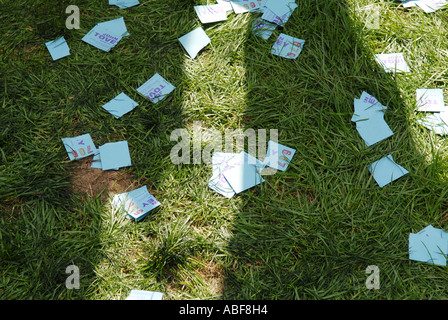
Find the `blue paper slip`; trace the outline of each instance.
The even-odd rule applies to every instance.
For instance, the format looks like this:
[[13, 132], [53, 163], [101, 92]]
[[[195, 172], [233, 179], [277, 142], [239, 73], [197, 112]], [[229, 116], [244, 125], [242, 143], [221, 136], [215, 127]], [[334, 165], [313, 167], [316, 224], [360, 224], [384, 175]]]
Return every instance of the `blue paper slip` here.
[[408, 171], [404, 168], [394, 162], [392, 155], [389, 155], [371, 164], [368, 168], [369, 172], [373, 175], [373, 177], [380, 187], [384, 187], [386, 185], [408, 173]]
[[104, 109], [111, 113], [114, 117], [118, 119], [120, 117], [134, 109], [139, 104], [136, 102], [124, 93], [123, 92], [110, 101], [102, 106]]
[[442, 230], [429, 225], [417, 233], [409, 233], [409, 258], [412, 260], [424, 262], [439, 265], [446, 266], [446, 259], [448, 252], [448, 233]]
[[238, 157], [238, 154], [233, 153], [213, 152], [212, 157], [212, 176], [209, 180], [208, 185], [209, 187], [227, 198], [232, 198], [235, 194], [235, 192], [227, 181], [223, 173], [233, 167]]
[[125, 9], [139, 4], [139, 0], [109, 0], [109, 5], [115, 5], [119, 7], [121, 9]]
[[426, 112], [437, 112], [448, 111], [448, 107], [445, 107], [443, 89], [416, 89], [417, 111]]
[[45, 44], [53, 60], [57, 60], [63, 57], [70, 55], [70, 49], [64, 37], [63, 37], [58, 38], [58, 39], [46, 42]]
[[191, 58], [194, 59], [199, 52], [201, 50], [211, 42], [209, 37], [201, 27], [199, 27], [186, 34], [178, 39]]
[[91, 138], [90, 134], [84, 134], [79, 136], [73, 137], [63, 138], [61, 139], [68, 154], [70, 160], [75, 160], [84, 158], [96, 154], [97, 150]]
[[[101, 160], [99, 151], [95, 154], [94, 154], [91, 165], [91, 168], [103, 169]], [[119, 168], [114, 168], [111, 170], [119, 170]]]
[[417, 123], [419, 123], [436, 134], [441, 135], [448, 135], [448, 111], [432, 114], [427, 115], [425, 118], [417, 120]]
[[149, 212], [159, 206], [160, 204], [153, 195], [149, 193], [146, 185], [139, 188], [128, 192], [115, 195], [112, 200], [112, 206], [117, 210], [121, 211], [125, 214], [127, 218], [132, 219], [139, 221], [145, 217]]
[[236, 166], [225, 171], [223, 174], [229, 184], [235, 192], [235, 193], [239, 193], [259, 184], [264, 181], [264, 180], [260, 174], [259, 170], [256, 165], [244, 163], [243, 164]]
[[215, 4], [211, 5], [202, 5], [194, 6], [194, 10], [195, 10], [198, 17], [202, 23], [209, 23], [227, 20], [227, 10], [225, 5], [218, 4]]
[[99, 23], [86, 34], [81, 40], [96, 47], [101, 50], [108, 52], [125, 36], [129, 35], [126, 28], [123, 17], [120, 18], [100, 23]]
[[99, 151], [100, 155], [99, 156], [101, 160], [102, 169], [105, 170], [115, 169], [123, 167], [127, 167], [132, 165], [127, 141], [118, 141], [120, 142], [107, 143], [99, 147]]
[[286, 170], [296, 151], [296, 150], [278, 143], [271, 140], [268, 143], [268, 148], [267, 152], [266, 157], [263, 162], [263, 164], [270, 167], [279, 170], [284, 171]]
[[163, 296], [163, 293], [159, 292], [148, 291], [142, 290], [131, 290], [130, 294], [129, 295], [125, 300], [162, 300]]
[[298, 6], [294, 1], [279, 1], [277, 4], [277, 0], [268, 0], [265, 4], [264, 12], [261, 18], [264, 20], [277, 24], [277, 25], [284, 26], [289, 19], [293, 12]]
[[294, 59], [298, 57], [302, 50], [305, 40], [297, 38], [281, 33], [278, 37], [276, 42], [273, 45], [271, 49], [271, 53], [282, 57], [290, 59]]
[[156, 103], [164, 98], [176, 88], [174, 86], [157, 73], [137, 89], [138, 92], [149, 99], [151, 102]]
[[252, 25], [252, 32], [256, 35], [266, 40], [270, 37], [275, 29], [276, 29], [277, 25], [263, 20], [260, 18], [256, 18], [258, 19], [255, 19]]
[[410, 70], [404, 58], [402, 53], [389, 53], [387, 54], [375, 54], [375, 57], [378, 63], [383, 67], [386, 72], [393, 73], [409, 72]]
[[245, 12], [260, 11], [263, 7], [264, 9], [264, 4], [265, 0], [264, 1], [256, 0], [231, 0], [230, 3], [232, 6], [233, 10], [236, 14], [247, 13]]

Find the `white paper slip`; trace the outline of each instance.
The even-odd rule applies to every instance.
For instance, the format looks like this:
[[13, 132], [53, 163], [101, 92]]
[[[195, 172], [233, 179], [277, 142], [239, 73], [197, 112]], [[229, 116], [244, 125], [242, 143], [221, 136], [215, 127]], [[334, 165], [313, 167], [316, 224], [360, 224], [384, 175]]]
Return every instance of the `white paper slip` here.
[[131, 290], [131, 292], [129, 295], [125, 300], [162, 300], [163, 296], [163, 293], [159, 292], [148, 291], [142, 290]]
[[423, 112], [437, 112], [448, 111], [448, 110], [445, 106], [444, 99], [443, 89], [416, 89], [417, 110]]
[[406, 62], [402, 53], [390, 53], [386, 54], [376, 54], [375, 57], [378, 63], [383, 67], [386, 72], [394, 73], [409, 72], [410, 70], [407, 63]]
[[217, 4], [213, 4], [215, 5], [202, 5], [194, 6], [194, 10], [195, 10], [198, 17], [202, 23], [210, 23], [227, 20], [227, 10], [225, 5]]

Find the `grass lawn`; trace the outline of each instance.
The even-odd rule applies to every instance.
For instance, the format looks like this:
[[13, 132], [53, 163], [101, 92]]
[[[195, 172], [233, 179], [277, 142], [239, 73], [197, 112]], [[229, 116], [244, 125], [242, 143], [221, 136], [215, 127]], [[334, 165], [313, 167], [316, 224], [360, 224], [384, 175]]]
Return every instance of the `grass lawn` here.
[[[14, 299], [123, 300], [134, 289], [164, 292], [164, 299], [447, 299], [448, 268], [409, 260], [408, 235], [429, 225], [448, 230], [447, 139], [429, 132], [415, 121], [423, 116], [416, 112], [415, 92], [416, 88], [442, 88], [445, 92], [448, 74], [448, 11], [441, 10], [428, 14], [417, 8], [406, 9], [395, 1], [339, 0], [300, 0], [290, 20], [266, 41], [252, 33], [251, 24], [261, 13], [229, 14], [226, 21], [202, 25], [192, 6], [216, 2], [201, 0], [149, 0], [123, 11], [103, 0], [0, 0], [0, 223], [0, 300]], [[182, 127], [192, 133], [194, 121], [223, 133], [229, 129], [278, 129], [278, 142], [297, 150], [287, 170], [264, 177], [266, 181], [228, 200], [208, 187], [212, 166], [205, 164], [172, 164], [169, 153], [176, 143], [170, 140], [171, 132]], [[91, 157], [70, 162], [60, 138], [90, 133], [96, 146], [122, 140], [129, 142], [132, 167], [106, 171], [90, 168]], [[388, 107], [384, 116], [394, 135], [368, 149], [351, 121], [354, 100], [365, 90]], [[162, 204], [139, 223], [128, 219], [110, 208], [112, 195], [145, 186]], [[95, 24], [123, 16], [129, 33], [109, 52], [104, 52], [80, 40]], [[368, 170], [369, 164], [389, 154], [410, 173], [380, 189]], [[135, 90], [157, 72], [177, 88], [156, 105]], [[281, 32], [307, 41], [297, 59], [286, 59], [270, 54], [271, 47]], [[212, 42], [191, 60], [177, 39], [201, 25]], [[402, 52], [411, 69], [409, 73], [388, 74], [373, 59], [376, 53]], [[123, 91], [140, 105], [118, 120], [100, 107]], [[44, 43], [64, 35], [70, 47], [71, 55], [53, 62]], [[366, 289], [366, 267], [375, 264], [380, 270], [380, 290]], [[80, 10], [80, 29], [66, 29], [66, 6], [77, 5]], [[66, 288], [67, 266], [76, 265], [80, 273], [80, 289]], [[368, 27], [367, 4], [379, 11], [379, 29]]]

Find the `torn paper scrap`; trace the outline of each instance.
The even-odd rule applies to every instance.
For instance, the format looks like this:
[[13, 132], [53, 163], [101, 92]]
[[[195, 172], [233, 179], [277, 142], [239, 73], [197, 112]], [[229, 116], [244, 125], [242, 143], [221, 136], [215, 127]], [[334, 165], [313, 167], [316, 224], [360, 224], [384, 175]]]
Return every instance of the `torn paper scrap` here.
[[252, 32], [256, 35], [266, 40], [270, 37], [275, 29], [276, 29], [277, 25], [263, 20], [260, 18], [258, 18], [253, 21], [252, 28]]
[[163, 296], [163, 293], [159, 292], [148, 291], [142, 290], [131, 290], [130, 294], [128, 296], [125, 300], [162, 300]]
[[120, 8], [121, 9], [125, 9], [130, 7], [135, 6], [139, 4], [139, 0], [109, 0], [109, 5], [114, 5]]
[[75, 160], [84, 158], [96, 154], [97, 150], [91, 138], [90, 134], [84, 134], [79, 136], [73, 137], [63, 138], [61, 139], [68, 154], [70, 160]]
[[369, 172], [373, 175], [373, 177], [380, 187], [383, 187], [388, 184], [407, 174], [408, 172], [406, 169], [399, 165], [394, 162], [392, 155], [389, 155], [371, 164], [368, 168]]
[[153, 195], [148, 192], [147, 186], [143, 186], [139, 188], [132, 191], [114, 195], [112, 202], [112, 206], [117, 210], [121, 210], [125, 213], [127, 218], [132, 219], [139, 221], [143, 219], [150, 211], [154, 209], [160, 205], [160, 203]]
[[289, 165], [296, 151], [295, 149], [285, 146], [274, 141], [270, 140], [268, 143], [268, 148], [266, 156], [263, 162], [265, 165], [278, 170], [285, 171]]
[[136, 102], [124, 93], [122, 92], [113, 99], [102, 106], [103, 108], [113, 115], [117, 119], [134, 109], [139, 104]]
[[45, 44], [53, 60], [57, 60], [63, 57], [70, 55], [70, 49], [64, 37], [63, 36], [59, 38], [58, 39], [46, 42]]
[[409, 72], [410, 70], [407, 63], [406, 62], [402, 53], [390, 53], [386, 54], [375, 54], [375, 57], [378, 63], [383, 67], [386, 72], [394, 73]]
[[194, 6], [194, 10], [195, 10], [198, 17], [202, 23], [210, 23], [227, 20], [227, 10], [225, 5], [218, 4], [215, 4], [211, 5], [200, 5]]
[[163, 99], [176, 88], [159, 74], [157, 73], [153, 76], [137, 89], [138, 92], [149, 99], [151, 102], [156, 103]]
[[277, 40], [273, 45], [271, 49], [271, 53], [285, 58], [291, 59], [295, 59], [301, 53], [305, 40], [297, 38], [282, 33], [278, 36]]
[[210, 38], [208, 36], [202, 28], [203, 27], [199, 27], [186, 34], [178, 39], [191, 58], [194, 59], [199, 52], [201, 50], [211, 42]]
[[426, 112], [435, 112], [448, 111], [448, 108], [445, 107], [443, 89], [416, 89], [417, 111]]
[[409, 233], [409, 259], [437, 265], [446, 266], [446, 259], [448, 252], [448, 233], [442, 230], [429, 225], [417, 233]]
[[102, 168], [104, 170], [116, 169], [118, 168], [131, 166], [132, 164], [128, 145], [127, 141], [120, 141], [118, 142], [113, 142], [107, 143], [99, 147], [99, 150]]

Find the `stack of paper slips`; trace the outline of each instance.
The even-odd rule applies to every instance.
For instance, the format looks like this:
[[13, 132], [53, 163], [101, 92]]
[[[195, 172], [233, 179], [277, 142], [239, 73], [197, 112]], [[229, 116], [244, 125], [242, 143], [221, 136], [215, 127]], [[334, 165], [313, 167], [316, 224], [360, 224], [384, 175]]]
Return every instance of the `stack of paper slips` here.
[[63, 37], [58, 38], [58, 39], [46, 42], [45, 44], [53, 60], [57, 60], [63, 57], [70, 55], [70, 50], [68, 45], [64, 37]]
[[436, 134], [441, 135], [448, 135], [448, 109], [445, 105], [444, 100], [443, 89], [417, 89], [416, 91], [417, 111], [422, 112], [435, 112], [432, 114], [428, 114], [422, 119], [416, 121]]
[[448, 232], [442, 230], [429, 225], [417, 233], [409, 233], [409, 258], [412, 260], [424, 262], [437, 265], [446, 266], [448, 250]]
[[448, 2], [444, 0], [404, 0], [406, 1], [401, 0], [402, 3], [404, 7], [411, 7], [416, 6], [420, 8], [426, 12], [426, 13], [430, 13], [435, 11], [439, 9], [448, 4]]
[[394, 73], [409, 72], [410, 70], [408, 65], [404, 58], [403, 54], [401, 53], [388, 53], [384, 54], [375, 54], [375, 58], [379, 64], [383, 67], [386, 72], [390, 73]]
[[139, 0], [109, 0], [109, 5], [115, 5], [119, 7], [121, 9], [125, 9], [139, 4]]
[[392, 155], [389, 155], [379, 160], [372, 163], [368, 168], [369, 172], [371, 173], [373, 177], [380, 187], [383, 187], [388, 184], [407, 174], [408, 170], [397, 164], [393, 159]]
[[219, 4], [205, 5], [200, 5], [194, 6], [194, 9], [197, 15], [201, 22], [202, 23], [210, 23], [227, 20], [227, 15], [228, 7], [224, 4], [223, 4], [217, 3]]
[[73, 137], [63, 138], [61, 139], [68, 154], [70, 160], [76, 160], [84, 158], [97, 153], [97, 150], [91, 138], [90, 134], [84, 134], [79, 136]]
[[117, 119], [134, 109], [139, 104], [136, 102], [124, 93], [122, 92], [117, 96], [113, 99], [107, 103], [103, 105], [103, 108], [112, 114]]
[[235, 14], [239, 14], [248, 12], [257, 11], [263, 11], [265, 7], [265, 2], [268, 0], [231, 0], [229, 1], [232, 7]]
[[98, 152], [94, 156], [91, 168], [98, 168], [104, 170], [117, 170], [122, 167], [127, 167], [132, 165], [129, 149], [127, 141], [121, 141], [117, 142], [107, 143], [98, 148]]
[[384, 119], [384, 113], [387, 107], [381, 104], [376, 98], [364, 91], [359, 99], [354, 99], [354, 114], [351, 119], [351, 121], [356, 123], [356, 128], [368, 147], [393, 135], [393, 133], [387, 124]]
[[137, 221], [141, 220], [152, 210], [160, 205], [160, 202], [156, 200], [154, 196], [149, 193], [146, 185], [132, 191], [114, 195], [112, 202], [112, 206], [117, 210], [121, 211], [126, 214], [126, 218], [133, 219]]
[[285, 146], [273, 141], [269, 141], [266, 156], [263, 162], [248, 153], [243, 151], [239, 153], [232, 153], [214, 152], [212, 155], [212, 176], [209, 181], [208, 186], [225, 197], [230, 198], [239, 193], [257, 185], [264, 181], [261, 175], [262, 170], [267, 166], [278, 170], [285, 171], [289, 165], [295, 153], [294, 149]]
[[83, 41], [92, 45], [104, 51], [108, 52], [124, 37], [129, 35], [123, 17], [101, 23], [99, 23], [86, 34], [82, 39]]

